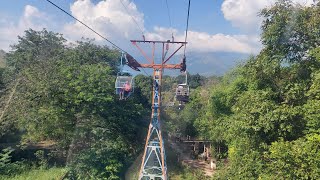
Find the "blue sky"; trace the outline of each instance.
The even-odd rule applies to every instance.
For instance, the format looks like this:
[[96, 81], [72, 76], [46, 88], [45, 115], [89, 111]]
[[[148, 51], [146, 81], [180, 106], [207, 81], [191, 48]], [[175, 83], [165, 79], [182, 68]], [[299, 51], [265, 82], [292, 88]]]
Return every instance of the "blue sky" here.
[[[175, 40], [183, 40], [186, 24], [186, 20], [188, 0], [168, 0], [172, 24], [170, 28], [165, 0], [107, 0], [103, 1], [95, 0], [51, 0], [55, 3], [86, 23], [118, 45], [129, 51], [134, 51], [128, 40], [131, 39], [141, 39], [141, 33], [131, 18], [132, 15], [138, 23], [145, 31], [146, 38], [150, 40], [165, 40], [171, 38], [171, 32], [174, 32]], [[193, 52], [231, 52], [247, 54], [258, 53], [262, 46], [259, 40], [259, 27], [262, 19], [257, 16], [258, 11], [263, 8], [272, 4], [276, 0], [191, 0], [191, 7], [188, 38], [188, 51]], [[16, 0], [2, 0], [0, 3], [0, 49], [9, 50], [9, 45], [17, 42], [17, 35], [23, 35], [23, 31], [29, 28], [40, 30], [44, 28], [57, 32], [62, 33], [70, 42], [78, 40], [82, 37], [95, 38], [97, 43], [102, 44], [107, 44], [107, 43], [44, 0], [30, 0], [26, 1]], [[296, 2], [311, 3], [313, 0], [295, 0]], [[124, 3], [129, 12], [121, 5], [121, 1]]]
[[[222, 11], [220, 10], [223, 0], [200, 0], [200, 2], [193, 0], [191, 4], [190, 29], [212, 33], [220, 33], [222, 32], [230, 34], [240, 33], [238, 29], [232, 27], [231, 23], [224, 19]], [[26, 1], [16, 0], [5, 0], [1, 2], [0, 10], [1, 14], [7, 14], [17, 21], [22, 14], [26, 5], [30, 5], [35, 7], [42, 11], [47, 13], [56, 18], [65, 22], [70, 21], [70, 19], [44, 0], [30, 0]], [[152, 29], [154, 25], [161, 26], [169, 26], [169, 22], [167, 13], [166, 0], [131, 0], [136, 4], [138, 9], [145, 14], [145, 25], [147, 29]], [[168, 0], [168, 1], [173, 27], [183, 30], [186, 25], [186, 20], [188, 0]], [[66, 10], [70, 12], [70, 5], [75, 1], [71, 0], [51, 0]], [[100, 0], [92, 0], [93, 3], [98, 3]]]

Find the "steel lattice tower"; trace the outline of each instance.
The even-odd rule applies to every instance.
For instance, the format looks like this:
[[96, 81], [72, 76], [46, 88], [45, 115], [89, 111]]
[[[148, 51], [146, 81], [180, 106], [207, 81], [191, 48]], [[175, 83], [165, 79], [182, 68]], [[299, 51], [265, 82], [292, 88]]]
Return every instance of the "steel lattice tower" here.
[[160, 107], [161, 95], [160, 91], [161, 83], [161, 79], [162, 73], [160, 69], [155, 69], [154, 72], [153, 98], [152, 99], [153, 109], [152, 107], [151, 121], [149, 127], [147, 138], [146, 142], [144, 155], [142, 159], [142, 163], [140, 172], [139, 179], [163, 179], [161, 180], [167, 179], [167, 171], [165, 151], [162, 135], [160, 123]]
[[[141, 64], [131, 57], [133, 59], [129, 59], [128, 65], [134, 68], [153, 68], [153, 79], [152, 102], [152, 111], [150, 123], [146, 140], [139, 176], [139, 180], [167, 180], [167, 168], [165, 151], [163, 138], [161, 128], [160, 118], [161, 102], [161, 86], [163, 70], [166, 69], [183, 69], [184, 64], [166, 64], [170, 59], [174, 55], [184, 46], [185, 46], [186, 42], [155, 41], [150, 41], [130, 40], [139, 50], [145, 58], [150, 64]], [[162, 57], [160, 63], [155, 63], [154, 53], [156, 44], [162, 44]], [[152, 43], [152, 57], [150, 58], [138, 45], [138, 43]], [[166, 58], [169, 48], [169, 44], [176, 44], [181, 45], [167, 58]]]

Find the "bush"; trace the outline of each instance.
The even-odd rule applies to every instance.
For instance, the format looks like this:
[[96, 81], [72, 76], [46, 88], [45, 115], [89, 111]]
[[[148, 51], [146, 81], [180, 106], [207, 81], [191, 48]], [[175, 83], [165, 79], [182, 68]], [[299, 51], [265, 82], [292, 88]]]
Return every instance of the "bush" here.
[[28, 164], [22, 161], [12, 162], [11, 159], [11, 154], [15, 150], [9, 147], [2, 150], [2, 151], [0, 154], [0, 174], [3, 176], [7, 176], [7, 177], [15, 175], [27, 170], [28, 169], [30, 168]]

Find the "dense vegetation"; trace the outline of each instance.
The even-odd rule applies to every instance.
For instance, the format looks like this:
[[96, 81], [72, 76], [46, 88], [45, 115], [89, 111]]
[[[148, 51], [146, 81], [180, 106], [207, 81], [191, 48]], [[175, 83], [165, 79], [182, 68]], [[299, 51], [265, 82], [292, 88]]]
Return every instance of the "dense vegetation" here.
[[[5, 82], [1, 96], [1, 112], [3, 116], [0, 123], [0, 143], [7, 143], [15, 142], [27, 146], [31, 143], [47, 141], [54, 142], [56, 149], [51, 157], [63, 159], [70, 170], [68, 176], [80, 179], [109, 177], [109, 179], [117, 179], [122, 176], [127, 166], [142, 148], [144, 134], [147, 126], [150, 109], [142, 88], [144, 84], [137, 83], [137, 94], [128, 101], [118, 101], [118, 97], [114, 93], [114, 84], [120, 57], [120, 53], [107, 47], [95, 45], [92, 41], [86, 40], [72, 44], [67, 44], [66, 40], [60, 35], [46, 30], [40, 31], [26, 30], [24, 37], [19, 37], [19, 41], [6, 56], [7, 66], [4, 70], [1, 81]], [[13, 169], [27, 169], [32, 166], [23, 161], [11, 162], [12, 149], [8, 148], [3, 150], [0, 160], [0, 174], [10, 176], [20, 172]]]
[[4, 88], [4, 85], [2, 75], [6, 64], [5, 62], [4, 55], [5, 57], [5, 52], [2, 50], [0, 50], [0, 90]]
[[257, 56], [253, 56], [245, 63], [223, 77], [222, 81], [217, 85], [199, 88], [192, 96], [192, 100], [181, 114], [186, 123], [192, 122], [192, 127], [196, 129], [195, 134], [201, 137], [215, 141], [217, 146], [226, 146], [227, 150], [223, 152], [213, 152], [217, 158], [228, 158], [228, 163], [221, 167], [215, 178], [224, 179], [320, 179], [320, 50], [319, 46], [320, 38], [320, 3], [309, 7], [295, 5], [289, 0], [280, 0], [274, 6], [262, 10], [260, 15], [264, 18], [261, 37], [263, 48]]
[[[1, 100], [0, 123], [0, 143], [17, 143], [22, 146], [2, 149], [0, 153], [0, 178], [14, 178], [31, 170], [37, 172], [52, 165], [50, 158], [63, 161], [62, 165], [66, 165], [66, 170], [57, 168], [51, 169], [56, 175], [68, 170], [69, 179], [97, 179], [101, 178], [116, 179], [122, 178], [126, 169], [142, 148], [150, 114], [150, 94], [152, 79], [139, 74], [135, 79], [136, 84], [135, 95], [126, 101], [118, 101], [118, 97], [114, 94], [114, 84], [120, 53], [105, 46], [95, 45], [91, 40], [85, 40], [69, 45], [61, 35], [46, 30], [40, 31], [27, 30], [25, 34], [6, 56], [6, 68], [0, 68], [0, 96]], [[320, 179], [320, 3], [307, 7], [293, 4], [290, 0], [278, 0], [275, 5], [262, 10], [260, 14], [263, 18], [261, 40], [264, 47], [259, 54], [251, 57], [243, 64], [237, 67], [222, 78], [214, 77], [205, 78], [199, 75], [188, 75], [191, 89], [191, 101], [181, 110], [175, 107], [164, 109], [163, 115], [165, 131], [182, 134], [214, 141], [214, 146], [223, 147], [221, 151], [211, 152], [218, 159], [228, 159], [220, 163], [214, 179]], [[14, 159], [13, 154], [18, 149], [25, 149], [29, 144], [40, 142], [54, 142], [55, 148], [49, 155], [42, 151], [37, 151], [32, 162], [20, 159]], [[163, 76], [163, 106], [174, 100], [175, 86], [186, 78], [182, 75], [177, 77]], [[184, 170], [183, 179], [203, 178], [203, 174]]]
[[5, 66], [5, 58], [4, 60], [5, 52], [2, 50], [0, 50], [0, 68], [6, 67]]

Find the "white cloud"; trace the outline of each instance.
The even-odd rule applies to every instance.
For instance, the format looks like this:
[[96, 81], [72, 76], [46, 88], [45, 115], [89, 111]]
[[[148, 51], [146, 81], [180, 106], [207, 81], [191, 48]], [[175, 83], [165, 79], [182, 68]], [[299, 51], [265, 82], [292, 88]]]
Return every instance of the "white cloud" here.
[[[113, 42], [122, 46], [126, 46], [126, 47], [130, 44], [129, 39], [136, 37], [141, 37], [141, 32], [133, 20], [131, 16], [133, 16], [138, 25], [144, 30], [144, 17], [143, 13], [139, 12], [135, 4], [126, 0], [122, 0], [123, 4], [124, 2], [125, 7], [122, 5], [120, 0], [111, 0], [101, 1], [96, 4], [93, 3], [89, 0], [80, 0], [73, 3], [70, 8], [72, 15], [82, 21], [86, 24], [94, 29]], [[97, 35], [96, 35], [78, 22], [74, 21], [70, 23], [65, 25], [63, 31], [68, 39], [79, 39], [84, 36], [85, 37], [94, 38], [99, 41], [103, 39]], [[127, 8], [126, 12], [125, 6]]]
[[251, 37], [247, 35], [233, 35], [219, 34], [211, 35], [207, 33], [203, 32], [196, 32], [190, 31], [188, 35], [189, 39], [189, 46], [191, 50], [196, 51], [213, 51], [232, 52], [245, 53], [250, 54], [252, 53], [256, 54], [260, 49], [260, 45], [259, 41], [257, 37]]
[[[127, 0], [122, 0], [125, 5], [128, 9], [129, 15], [119, 0], [112, 0], [100, 1], [99, 3], [95, 4], [88, 0], [81, 0], [73, 3], [70, 8], [72, 15], [81, 20], [120, 46], [126, 49], [130, 47], [129, 39], [141, 39], [141, 33], [131, 16], [132, 15], [142, 29], [144, 29], [144, 14], [138, 11], [136, 6], [132, 1], [131, 3]], [[254, 36], [242, 35], [209, 34], [205, 32], [201, 32], [189, 31], [188, 40], [189, 41], [188, 48], [189, 51], [222, 51], [229, 52], [252, 53], [257, 53], [260, 47], [258, 38]], [[65, 26], [63, 31], [69, 39], [78, 39], [83, 36], [93, 38], [97, 40], [102, 40], [100, 37], [94, 34], [78, 22], [73, 21]], [[151, 40], [165, 40], [172, 37], [171, 36], [172, 31], [175, 35], [175, 40], [184, 41], [184, 32], [178, 32], [178, 30], [161, 27], [155, 27], [153, 31], [145, 33], [146, 39]]]
[[[131, 46], [130, 39], [141, 39], [141, 33], [131, 16], [132, 15], [141, 28], [145, 31], [144, 22], [144, 14], [138, 10], [136, 6], [132, 1], [126, 0], [121, 0], [127, 8], [127, 12], [119, 0], [107, 0], [94, 3], [89, 0], [78, 0], [70, 5], [70, 11], [75, 17], [84, 22], [95, 30], [103, 35], [113, 42], [129, 52], [139, 52]], [[217, 34], [210, 34], [206, 32], [198, 32], [191, 29], [188, 35], [188, 51], [208, 52], [217, 51], [245, 53], [257, 53], [261, 47], [258, 35], [253, 35], [243, 34], [239, 35]], [[48, 25], [53, 26], [48, 16], [44, 13], [40, 11], [35, 7], [27, 5], [22, 15], [17, 23], [13, 23], [9, 20], [5, 18], [0, 18], [0, 49], [9, 50], [8, 46], [17, 41], [17, 35], [23, 35], [23, 31], [29, 28], [40, 30]], [[81, 24], [72, 19], [69, 23], [65, 23], [58, 31], [64, 34], [67, 39], [73, 41], [78, 40], [82, 37], [95, 38], [100, 43], [110, 45]], [[183, 31], [161, 27], [156, 27], [145, 34], [148, 40], [163, 40], [170, 39], [172, 31], [175, 35], [175, 40], [184, 41], [185, 36]], [[236, 13], [240, 11], [245, 11], [246, 6], [241, 6], [235, 9], [235, 6], [240, 5], [234, 0], [226, 0], [223, 4], [225, 8], [230, 10], [228, 16], [228, 20], [236, 22], [242, 20], [236, 18]], [[248, 24], [252, 23], [254, 26], [257, 19], [252, 19]], [[244, 16], [251, 17], [252, 12], [249, 12]], [[241, 3], [246, 2], [243, 0], [237, 0]], [[255, 9], [253, 5], [251, 3], [251, 8]], [[237, 3], [232, 5], [232, 2]], [[260, 3], [253, 3], [255, 5]], [[250, 2], [250, 0], [245, 1]]]
[[[242, 35], [237, 35], [215, 34], [211, 35], [211, 34], [204, 32], [188, 31], [188, 51], [207, 52], [235, 52], [239, 53], [252, 54], [252, 53], [256, 54], [261, 48], [258, 36]], [[175, 41], [184, 41], [185, 36], [184, 32], [180, 32], [175, 29], [171, 29], [160, 27], [155, 27], [153, 33], [148, 33], [146, 36], [147, 39], [164, 40], [168, 39], [168, 37], [171, 37], [171, 32], [173, 31], [175, 35]]]
[[25, 8], [23, 17], [24, 16], [26, 18], [38, 17], [42, 17], [43, 14], [41, 13], [40, 12], [37, 8], [30, 5], [26, 5]]
[[256, 31], [256, 27], [260, 24], [259, 22], [261, 21], [259, 17], [257, 17], [259, 10], [267, 6], [268, 0], [225, 0], [222, 5], [221, 8], [222, 11], [226, 20], [231, 21], [232, 25], [247, 31]]
[[40, 30], [45, 27], [47, 27], [46, 22], [48, 21], [48, 17], [43, 13], [38, 10], [37, 8], [30, 5], [26, 5], [24, 9], [23, 15], [22, 15], [17, 23], [15, 23], [7, 16], [8, 17], [3, 17], [0, 21], [0, 49], [6, 50], [7, 51], [10, 49], [9, 46], [17, 42], [17, 37], [18, 35], [22, 35], [24, 31], [30, 28], [31, 28], [35, 30]]
[[[275, 0], [225, 0], [222, 5], [221, 9], [224, 15], [225, 19], [231, 22], [233, 26], [241, 29], [247, 32], [252, 33], [257, 33], [261, 24], [262, 20], [261, 18], [257, 16], [260, 11], [261, 10], [266, 7], [270, 6], [275, 3]], [[297, 3], [302, 5], [309, 6], [314, 3], [313, 0], [293, 0], [294, 3]]]

